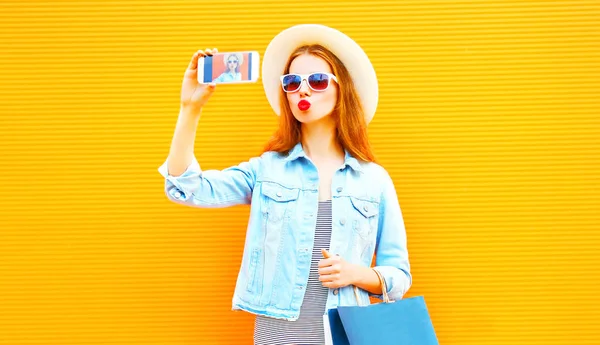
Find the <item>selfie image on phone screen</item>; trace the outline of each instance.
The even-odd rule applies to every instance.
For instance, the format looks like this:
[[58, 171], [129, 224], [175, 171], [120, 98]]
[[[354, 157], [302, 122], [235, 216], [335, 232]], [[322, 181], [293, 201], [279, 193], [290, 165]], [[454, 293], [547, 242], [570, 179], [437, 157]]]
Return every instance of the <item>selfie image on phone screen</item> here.
[[202, 83], [210, 83], [212, 82], [220, 84], [227, 83], [234, 83], [255, 82], [258, 78], [258, 73], [259, 57], [257, 52], [231, 52], [229, 53], [219, 53], [212, 56], [206, 56], [198, 60], [198, 81]]

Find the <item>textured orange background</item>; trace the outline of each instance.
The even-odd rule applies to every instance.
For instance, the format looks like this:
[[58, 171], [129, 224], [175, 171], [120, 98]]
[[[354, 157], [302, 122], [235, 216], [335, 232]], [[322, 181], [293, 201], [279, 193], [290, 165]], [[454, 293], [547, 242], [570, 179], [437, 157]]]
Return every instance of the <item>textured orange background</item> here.
[[[409, 296], [425, 295], [441, 345], [600, 344], [600, 298], [596, 295], [599, 282], [600, 195], [600, 4], [596, 1], [340, 1], [123, 1], [83, 2], [1, 1], [0, 6], [0, 255], [0, 344], [82, 345], [87, 344], [250, 344], [253, 317], [229, 309], [241, 254], [248, 208], [205, 210], [182, 207], [166, 200], [158, 167], [166, 158], [176, 119], [181, 78], [194, 50], [217, 46], [220, 51], [258, 50], [261, 56], [271, 37], [285, 27], [306, 21], [333, 25], [354, 37], [372, 57], [381, 85], [380, 106], [369, 131], [377, 155], [394, 179], [406, 221], [414, 280]], [[227, 167], [256, 155], [277, 124], [259, 84], [220, 86], [201, 118], [195, 154], [205, 169]]]

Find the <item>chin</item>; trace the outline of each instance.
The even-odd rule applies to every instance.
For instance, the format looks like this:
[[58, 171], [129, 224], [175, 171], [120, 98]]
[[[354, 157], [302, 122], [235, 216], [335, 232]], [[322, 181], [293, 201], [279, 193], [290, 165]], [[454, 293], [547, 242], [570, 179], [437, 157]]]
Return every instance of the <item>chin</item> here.
[[295, 119], [301, 123], [305, 124], [317, 122], [323, 118], [327, 116], [325, 115], [317, 115], [311, 114], [308, 112], [302, 112], [298, 114], [294, 114]]
[[317, 110], [318, 109], [310, 109], [307, 111], [303, 111], [297, 110], [292, 112], [295, 119], [301, 123], [305, 124], [317, 122], [329, 116], [330, 112], [329, 113]]

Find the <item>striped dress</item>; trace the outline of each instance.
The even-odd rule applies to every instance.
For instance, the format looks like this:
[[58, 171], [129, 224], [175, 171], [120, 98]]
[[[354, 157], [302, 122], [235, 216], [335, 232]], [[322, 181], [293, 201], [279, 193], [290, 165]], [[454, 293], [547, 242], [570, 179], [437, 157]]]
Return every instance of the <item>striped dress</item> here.
[[285, 345], [294, 344], [301, 345], [324, 344], [323, 317], [325, 310], [328, 293], [328, 288], [323, 287], [319, 279], [318, 264], [322, 257], [321, 248], [329, 249], [332, 226], [331, 200], [319, 202], [314, 242], [309, 277], [303, 302], [300, 311], [299, 319], [295, 321], [276, 319], [258, 315], [255, 320], [254, 339], [254, 345]]

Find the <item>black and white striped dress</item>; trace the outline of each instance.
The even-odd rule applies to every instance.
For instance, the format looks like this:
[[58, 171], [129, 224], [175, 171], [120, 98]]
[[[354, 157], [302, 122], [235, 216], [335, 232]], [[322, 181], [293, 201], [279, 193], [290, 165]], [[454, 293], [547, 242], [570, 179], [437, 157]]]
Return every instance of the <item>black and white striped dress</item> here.
[[290, 321], [257, 315], [255, 323], [254, 338], [254, 345], [283, 345], [296, 344], [301, 345], [324, 344], [323, 317], [325, 310], [328, 292], [328, 288], [323, 287], [319, 279], [318, 264], [322, 257], [321, 248], [329, 249], [332, 226], [331, 200], [319, 202], [316, 229], [309, 276], [307, 287], [300, 311], [299, 319], [295, 321]]

